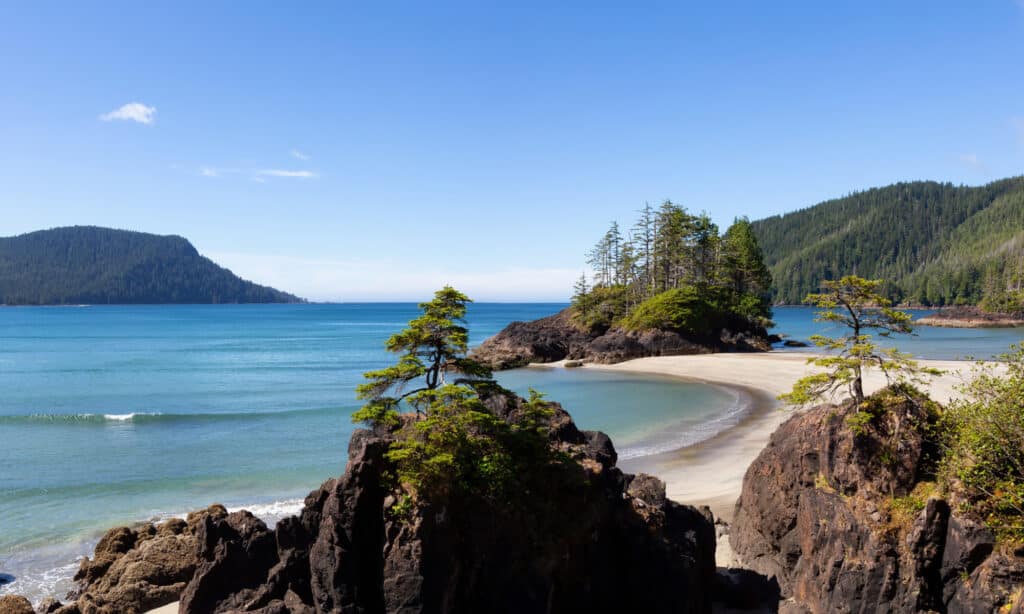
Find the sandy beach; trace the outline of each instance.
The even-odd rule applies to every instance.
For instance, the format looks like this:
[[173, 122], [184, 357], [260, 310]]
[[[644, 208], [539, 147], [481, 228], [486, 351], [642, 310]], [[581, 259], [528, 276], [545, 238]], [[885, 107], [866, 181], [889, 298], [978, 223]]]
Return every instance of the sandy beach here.
[[[588, 365], [583, 368], [672, 376], [743, 389], [753, 399], [750, 414], [741, 424], [710, 439], [682, 449], [657, 455], [621, 461], [620, 466], [628, 472], [644, 472], [658, 476], [666, 482], [668, 497], [684, 503], [709, 506], [717, 517], [730, 521], [746, 469], [767, 443], [771, 434], [794, 410], [786, 408], [774, 397], [790, 390], [795, 380], [814, 371], [806, 362], [811, 353], [780, 353], [742, 354], [731, 353], [643, 358], [612, 365]], [[945, 403], [956, 394], [956, 388], [970, 377], [972, 362], [921, 360], [920, 364], [944, 370], [945, 374], [933, 380], [928, 387], [929, 393], [935, 400]], [[867, 372], [864, 389], [869, 393], [885, 385], [881, 372]]]

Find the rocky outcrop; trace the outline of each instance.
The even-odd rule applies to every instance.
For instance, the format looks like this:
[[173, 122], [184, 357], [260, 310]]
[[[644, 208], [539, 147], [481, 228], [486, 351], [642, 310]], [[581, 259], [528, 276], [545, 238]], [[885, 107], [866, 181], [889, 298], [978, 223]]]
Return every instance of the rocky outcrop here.
[[[390, 468], [384, 454], [390, 442], [388, 434], [359, 431], [351, 438], [347, 471], [308, 495], [301, 515], [284, 520], [272, 531], [242, 512], [204, 521], [198, 532], [201, 562], [182, 596], [181, 611], [187, 614], [226, 612], [298, 613], [317, 612], [624, 612], [708, 612], [715, 579], [714, 534], [710, 513], [667, 500], [663, 483], [652, 476], [623, 474], [615, 465], [617, 453], [603, 433], [580, 431], [557, 405], [551, 421], [552, 444], [578, 459], [571, 479], [553, 472], [549, 484], [499, 508], [480, 507], [464, 500], [435, 501], [404, 516], [394, 514], [395, 498], [382, 484], [381, 474]], [[521, 399], [498, 394], [486, 399], [494, 413], [508, 419], [521, 409]]]
[[766, 351], [771, 348], [764, 330], [733, 331], [719, 330], [702, 337], [690, 336], [668, 330], [631, 331], [617, 328], [587, 332], [581, 329], [572, 321], [570, 308], [556, 314], [530, 322], [514, 322], [494, 336], [484, 341], [472, 354], [473, 358], [497, 369], [520, 367], [532, 362], [553, 362], [565, 359], [607, 364], [640, 357], [697, 354], [724, 351]]
[[35, 614], [31, 604], [26, 598], [18, 595], [2, 595], [0, 598], [0, 614]]
[[191, 513], [185, 520], [178, 518], [159, 524], [149, 524], [134, 528], [120, 527], [109, 530], [97, 544], [93, 557], [84, 559], [74, 579], [78, 582], [78, 589], [68, 597], [75, 600], [65, 606], [51, 598], [40, 605], [40, 612], [59, 614], [137, 614], [177, 601], [196, 571], [202, 528], [211, 521], [229, 516], [223, 506], [213, 505], [206, 509]]
[[928, 316], [916, 320], [915, 324], [924, 326], [962, 328], [1008, 328], [1024, 326], [1024, 313], [1001, 313], [989, 312], [975, 306], [960, 306], [942, 309]]
[[812, 612], [970, 612], [1021, 611], [1024, 586], [1024, 558], [997, 546], [991, 532], [940, 497], [927, 495], [922, 483], [932, 456], [927, 429], [932, 419], [924, 404], [905, 400], [885, 409], [887, 419], [874, 420], [856, 435], [846, 419], [858, 409], [852, 406], [822, 406], [797, 415], [782, 425], [747, 471], [731, 531], [730, 544], [744, 565], [778, 581], [783, 596], [795, 602], [794, 610]]

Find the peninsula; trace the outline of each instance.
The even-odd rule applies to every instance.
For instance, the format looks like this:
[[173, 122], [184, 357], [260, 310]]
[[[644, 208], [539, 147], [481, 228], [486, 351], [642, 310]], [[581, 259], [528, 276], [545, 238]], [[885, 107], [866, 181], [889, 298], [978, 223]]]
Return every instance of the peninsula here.
[[178, 236], [165, 236], [90, 226], [75, 226], [50, 229], [0, 239], [0, 305], [146, 304], [283, 303], [303, 302], [299, 297], [242, 279], [200, 254], [188, 240]]

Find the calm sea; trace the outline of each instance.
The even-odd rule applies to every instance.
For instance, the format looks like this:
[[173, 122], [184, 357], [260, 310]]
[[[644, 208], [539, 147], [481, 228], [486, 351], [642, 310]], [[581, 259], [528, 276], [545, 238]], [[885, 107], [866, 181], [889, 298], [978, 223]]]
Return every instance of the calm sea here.
[[[77, 557], [88, 553], [102, 531], [117, 524], [174, 515], [218, 501], [232, 507], [246, 507], [271, 520], [296, 511], [306, 493], [344, 468], [346, 444], [353, 428], [349, 416], [358, 405], [353, 392], [364, 371], [386, 365], [391, 359], [382, 349], [383, 341], [418, 313], [414, 304], [345, 304], [339, 305], [157, 306], [106, 306], [0, 309], [0, 585], [0, 591], [20, 592], [36, 599], [67, 590]], [[704, 439], [738, 422], [746, 403], [736, 391], [696, 383], [597, 372], [532, 368], [500, 373], [499, 380], [508, 387], [523, 393], [532, 387], [563, 403], [581, 427], [608, 431], [623, 459], [674, 449]], [[922, 357], [993, 356], [1020, 338], [1020, 331], [922, 329], [920, 337], [901, 342], [901, 347]], [[564, 304], [476, 304], [470, 310], [471, 341], [476, 344], [515, 320], [529, 320], [559, 311]], [[801, 340], [822, 329], [804, 308], [777, 309], [778, 330]]]

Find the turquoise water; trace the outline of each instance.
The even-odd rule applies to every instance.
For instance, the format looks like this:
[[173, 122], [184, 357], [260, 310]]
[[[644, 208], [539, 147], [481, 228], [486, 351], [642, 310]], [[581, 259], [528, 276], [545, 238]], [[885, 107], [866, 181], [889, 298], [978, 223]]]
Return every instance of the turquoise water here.
[[[964, 329], [929, 327], [917, 327], [913, 335], [900, 335], [888, 340], [881, 340], [882, 345], [894, 346], [919, 358], [951, 360], [974, 358], [991, 358], [1006, 352], [1010, 345], [1024, 341], [1024, 327], [1003, 329], [991, 328]], [[814, 322], [814, 310], [809, 307], [779, 307], [774, 309], [773, 320], [777, 323], [772, 332], [788, 334], [789, 338], [807, 341], [811, 335], [816, 333], [832, 337], [843, 333], [833, 324]], [[934, 312], [923, 310], [907, 310], [917, 318]], [[813, 351], [813, 348], [778, 348], [784, 351]]]
[[[382, 349], [383, 341], [418, 313], [412, 304], [356, 305], [112, 306], [0, 309], [0, 543], [0, 573], [16, 577], [3, 589], [37, 598], [66, 590], [78, 556], [88, 553], [100, 532], [117, 524], [174, 515], [218, 501], [233, 507], [247, 507], [271, 520], [299, 509], [302, 497], [326, 478], [343, 472], [347, 440], [353, 428], [348, 416], [357, 406], [353, 391], [363, 372], [392, 360]], [[603, 429], [613, 437], [623, 459], [669, 449], [707, 437], [737, 422], [744, 406], [737, 394], [725, 389], [658, 378], [558, 369], [531, 368], [501, 373], [500, 382], [521, 393], [532, 387], [563, 403], [582, 428]], [[514, 320], [529, 320], [556, 312], [564, 305], [546, 304], [473, 304], [469, 317], [474, 345]]]
[[[9, 575], [16, 579], [0, 589], [40, 597], [65, 591], [77, 557], [88, 553], [102, 531], [117, 524], [176, 515], [218, 500], [232, 507], [246, 507], [271, 520], [298, 510], [302, 497], [328, 477], [343, 472], [347, 440], [353, 428], [348, 416], [357, 406], [353, 391], [363, 372], [390, 362], [382, 342], [418, 313], [412, 304], [342, 305], [152, 306], [95, 306], [76, 308], [0, 308], [0, 583]], [[740, 393], [708, 385], [590, 370], [531, 368], [500, 373], [499, 381], [522, 394], [532, 386], [565, 405], [582, 428], [603, 430], [611, 435], [623, 460], [673, 449], [710, 437], [739, 421], [746, 404]], [[989, 357], [1024, 338], [1024, 329], [920, 329], [920, 336], [899, 340], [900, 348], [925, 358]], [[556, 312], [563, 304], [481, 304], [472, 306], [469, 317], [474, 345], [514, 320], [529, 320]], [[812, 311], [804, 308], [776, 309], [777, 330], [799, 340], [829, 329], [812, 321]]]

